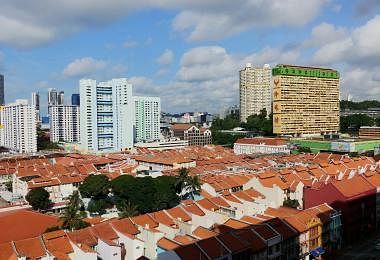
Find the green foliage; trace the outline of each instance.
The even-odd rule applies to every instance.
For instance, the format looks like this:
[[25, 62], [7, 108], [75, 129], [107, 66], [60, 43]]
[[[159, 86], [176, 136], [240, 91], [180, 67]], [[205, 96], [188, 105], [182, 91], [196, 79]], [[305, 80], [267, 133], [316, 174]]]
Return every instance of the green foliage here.
[[11, 192], [12, 192], [13, 184], [13, 182], [11, 181], [7, 181], [5, 184], [7, 190]]
[[61, 149], [63, 148], [59, 147], [58, 143], [52, 142], [50, 140], [49, 133], [39, 128], [37, 128], [37, 149], [38, 151], [45, 150], [63, 150]]
[[220, 132], [219, 130], [213, 130], [212, 133], [213, 144], [220, 145], [222, 145], [232, 147], [236, 140], [245, 136], [241, 135], [234, 135], [227, 133]]
[[311, 149], [308, 147], [299, 147], [298, 150], [299, 153], [312, 153]]
[[352, 115], [340, 117], [340, 131], [343, 133], [347, 133], [349, 128], [357, 132], [361, 126], [373, 126], [375, 122], [373, 118], [368, 116], [364, 114], [356, 114]]
[[46, 233], [51, 232], [63, 229], [59, 226], [53, 226], [48, 228], [43, 232]]
[[120, 211], [125, 211], [126, 205], [129, 203], [141, 214], [173, 207], [179, 203], [179, 198], [176, 193], [175, 186], [175, 177], [169, 176], [162, 176], [155, 178], [148, 177], [138, 178], [126, 175], [123, 175], [111, 181], [111, 185], [114, 196], [114, 202]]
[[130, 201], [126, 201], [124, 200], [119, 204], [119, 208], [118, 208], [120, 212], [119, 215], [121, 218], [132, 217], [138, 215], [139, 213], [137, 206], [132, 204]]
[[44, 210], [48, 209], [51, 205], [52, 202], [50, 201], [49, 197], [49, 193], [43, 188], [41, 187], [37, 187], [39, 188], [34, 188], [30, 190], [27, 194], [25, 198], [35, 211], [36, 210]]
[[99, 174], [100, 175], [89, 175], [84, 181], [82, 185], [80, 185], [79, 190], [82, 196], [83, 197], [88, 198], [92, 198], [96, 199], [105, 198], [109, 192], [110, 187], [110, 183], [107, 177], [107, 176]]
[[254, 131], [266, 136], [272, 136], [273, 134], [273, 115], [271, 114], [270, 113], [267, 119], [267, 112], [265, 108], [261, 110], [260, 114], [256, 115], [252, 115], [247, 118], [247, 122], [246, 123], [242, 123], [241, 126], [247, 130], [252, 131]]
[[211, 130], [230, 130], [236, 127], [240, 126], [240, 122], [238, 116], [234, 114], [230, 114], [232, 115], [228, 115], [223, 119], [217, 118], [213, 120], [211, 128]]
[[191, 197], [194, 198], [194, 194], [200, 193], [199, 192], [201, 188], [201, 184], [198, 176], [189, 176], [189, 170], [185, 168], [182, 168], [178, 170], [178, 175], [176, 176], [176, 180], [175, 185], [177, 193], [181, 194], [181, 198], [190, 194]]
[[80, 198], [79, 193], [78, 191], [74, 191], [74, 193], [70, 196], [69, 197], [69, 202], [63, 213], [61, 217], [62, 223], [62, 228], [66, 229], [73, 230], [79, 229], [84, 227], [88, 224], [81, 219], [86, 216], [85, 212], [79, 210], [83, 207], [83, 203]]
[[87, 209], [90, 213], [94, 214], [98, 214], [101, 215], [106, 213], [107, 203], [104, 199], [100, 199], [94, 200], [96, 199], [91, 199], [88, 205]]
[[342, 109], [361, 110], [366, 110], [369, 108], [380, 108], [380, 102], [376, 100], [369, 100], [358, 102], [349, 101], [345, 100], [341, 100], [340, 103], [340, 108]]
[[285, 206], [297, 209], [300, 206], [298, 200], [294, 199], [293, 200], [291, 199], [286, 199], [285, 201], [284, 199], [283, 206]]

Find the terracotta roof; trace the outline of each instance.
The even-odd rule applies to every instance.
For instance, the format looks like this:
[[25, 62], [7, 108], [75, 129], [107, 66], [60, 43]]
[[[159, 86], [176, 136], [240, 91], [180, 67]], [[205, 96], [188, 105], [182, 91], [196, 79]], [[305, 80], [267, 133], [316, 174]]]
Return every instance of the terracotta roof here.
[[360, 176], [354, 176], [354, 177], [350, 179], [346, 179], [339, 181], [332, 182], [332, 185], [342, 194], [346, 197], [349, 198], [356, 197], [368, 192], [376, 192], [376, 187], [370, 184], [364, 177]]
[[250, 225], [244, 222], [242, 222], [238, 220], [230, 218], [231, 219], [229, 219], [222, 225], [230, 227], [234, 229], [239, 229], [244, 228]]
[[148, 226], [149, 229], [158, 227], [158, 223], [151, 217], [147, 214], [143, 214], [145, 215], [141, 215], [130, 218], [133, 223], [138, 225], [142, 227]]
[[[11, 242], [8, 242], [0, 244], [0, 259], [10, 260], [11, 259], [17, 259], [19, 258], [15, 255], [15, 253], [12, 246]], [[15, 258], [14, 258], [15, 256], [17, 257]]]
[[197, 242], [196, 243], [209, 257], [213, 259], [218, 258], [224, 256], [228, 254], [228, 252], [224, 246], [214, 237], [209, 238], [205, 239], [204, 239]]
[[172, 218], [166, 213], [162, 210], [163, 211], [152, 212], [154, 213], [149, 213], [149, 214], [153, 219], [159, 223], [163, 224], [170, 227], [176, 228], [176, 225]]
[[172, 208], [165, 210], [172, 218], [186, 222], [191, 221], [191, 217], [180, 207], [176, 207]]
[[0, 243], [19, 240], [38, 236], [44, 232], [47, 228], [57, 226], [61, 223], [57, 217], [56, 217], [32, 211], [26, 210], [18, 210], [5, 212], [0, 213]]
[[73, 231], [67, 234], [71, 241], [72, 240], [74, 243], [79, 244], [84, 244], [88, 246], [89, 247], [97, 245], [97, 240], [93, 233], [91, 231], [91, 227], [89, 227], [82, 229]]
[[111, 221], [111, 225], [119, 232], [128, 235], [135, 235], [141, 232], [139, 232], [139, 231], [129, 218], [125, 218], [123, 219], [115, 220]]
[[252, 224], [259, 224], [263, 222], [263, 220], [249, 216], [244, 216], [239, 220]]
[[188, 245], [182, 246], [177, 248], [174, 250], [176, 254], [181, 258], [179, 259], [194, 259], [194, 257], [198, 260], [209, 260], [209, 256], [208, 258], [201, 249], [195, 244], [190, 244]]
[[214, 232], [201, 226], [198, 226], [192, 233], [192, 235], [200, 239], [204, 239], [212, 237], [218, 234]]
[[50, 232], [42, 235], [45, 245], [49, 252], [61, 252], [67, 254], [73, 252], [73, 249], [66, 234], [63, 230], [59, 230], [57, 231]]
[[274, 219], [267, 220], [263, 223], [265, 223], [269, 225], [278, 232], [282, 236], [284, 240], [292, 238], [298, 236], [298, 232], [294, 229], [288, 224], [283, 220], [279, 218], [272, 218]]
[[173, 250], [179, 247], [181, 245], [176, 242], [172, 240], [170, 240], [168, 239], [164, 237], [159, 240], [158, 239], [157, 246], [159, 246], [161, 248], [170, 251], [168, 250]]
[[18, 253], [21, 255], [25, 256], [30, 259], [35, 259], [40, 258], [46, 255], [46, 252], [42, 244], [41, 245], [41, 240], [37, 237], [35, 238], [30, 238], [22, 240], [18, 240], [14, 242], [16, 248]]
[[178, 235], [176, 236], [175, 236], [173, 240], [181, 244], [182, 245], [186, 245], [194, 243], [194, 242], [198, 240], [193, 237], [188, 235]]
[[266, 145], [277, 146], [286, 145], [286, 141], [284, 139], [274, 138], [240, 138], [242, 139], [238, 139], [235, 143], [242, 144], [250, 144], [257, 145], [261, 144]]
[[177, 131], [183, 131], [187, 130], [194, 125], [190, 124], [183, 124], [177, 123], [179, 124], [174, 124], [171, 126], [172, 130]]

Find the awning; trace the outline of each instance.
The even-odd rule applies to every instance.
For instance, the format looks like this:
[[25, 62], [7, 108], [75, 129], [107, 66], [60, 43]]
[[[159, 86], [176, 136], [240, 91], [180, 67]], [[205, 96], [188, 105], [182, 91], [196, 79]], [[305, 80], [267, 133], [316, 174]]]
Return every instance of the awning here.
[[310, 251], [310, 255], [312, 255], [314, 257], [318, 257], [323, 254], [325, 253], [325, 251], [322, 247], [318, 247], [318, 248], [313, 249], [315, 250]]

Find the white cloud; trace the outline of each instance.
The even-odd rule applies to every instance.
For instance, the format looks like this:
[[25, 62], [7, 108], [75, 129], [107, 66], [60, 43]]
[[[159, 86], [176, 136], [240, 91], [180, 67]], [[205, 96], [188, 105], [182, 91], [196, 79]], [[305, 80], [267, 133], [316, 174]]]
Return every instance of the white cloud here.
[[105, 1], [101, 0], [57, 0], [53, 1], [49, 0], [19, 1], [9, 0], [2, 0], [0, 12], [0, 42], [16, 47], [23, 48], [39, 46], [85, 29], [107, 25], [133, 12], [148, 8], [155, 8], [178, 11], [178, 13], [173, 22], [173, 30], [178, 31], [185, 31], [190, 33], [188, 39], [193, 40], [218, 39], [252, 28], [264, 26], [302, 26], [316, 17], [327, 0], [274, 0], [270, 4], [262, 0], [239, 0], [235, 1], [225, 0], [215, 0], [209, 1], [197, 0], [189, 1], [167, 0], [144, 0], [136, 1], [114, 0]]
[[303, 42], [304, 47], [315, 47], [324, 45], [329, 43], [338, 41], [344, 39], [348, 34], [348, 29], [346, 28], [341, 27], [337, 27], [331, 24], [323, 22], [313, 28], [311, 33], [311, 37], [305, 41]]
[[127, 41], [123, 43], [123, 47], [126, 48], [132, 48], [137, 47], [138, 43], [135, 41]]
[[91, 57], [83, 57], [85, 58], [76, 59], [67, 65], [64, 69], [62, 73], [63, 76], [68, 77], [78, 77], [89, 76], [98, 71], [105, 68], [107, 64], [107, 62], [103, 60], [97, 60]]
[[313, 57], [314, 62], [321, 64], [345, 63], [359, 65], [372, 66], [378, 64], [380, 57], [380, 46], [378, 43], [378, 39], [380, 39], [380, 15], [377, 15], [370, 20], [365, 24], [353, 30], [344, 38], [329, 42], [321, 46], [315, 53]]
[[174, 58], [174, 54], [172, 50], [166, 49], [156, 60], [157, 63], [163, 66], [166, 66], [171, 64], [172, 63]]

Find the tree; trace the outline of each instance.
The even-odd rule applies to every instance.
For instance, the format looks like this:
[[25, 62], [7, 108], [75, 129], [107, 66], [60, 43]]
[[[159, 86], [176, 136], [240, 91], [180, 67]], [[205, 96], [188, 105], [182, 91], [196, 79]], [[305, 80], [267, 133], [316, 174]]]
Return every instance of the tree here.
[[85, 213], [80, 211], [81, 207], [83, 206], [83, 202], [81, 201], [80, 196], [78, 191], [74, 191], [74, 193], [73, 194], [69, 196], [69, 202], [61, 217], [62, 222], [62, 226], [64, 229], [75, 230], [83, 227], [86, 226], [86, 222], [83, 221], [82, 218], [85, 217]]
[[199, 194], [199, 193], [201, 189], [201, 183], [199, 178], [196, 174], [195, 176], [189, 177], [188, 182], [188, 187], [190, 191], [190, 196], [191, 194], [192, 199], [194, 199], [194, 194]]
[[98, 199], [103, 199], [108, 195], [110, 187], [110, 183], [108, 177], [104, 175], [98, 174], [100, 175], [90, 175], [86, 177], [82, 185], [80, 185], [79, 190], [81, 193], [82, 197]]
[[189, 176], [189, 170], [186, 168], [181, 168], [180, 170], [179, 168], [175, 186], [177, 191], [180, 195], [181, 199], [189, 193], [193, 199], [195, 194], [199, 192], [201, 188], [201, 184], [198, 176]]
[[350, 128], [353, 131], [357, 132], [361, 126], [372, 126], [375, 124], [375, 120], [371, 117], [368, 116], [364, 114], [356, 114], [352, 115], [340, 117], [340, 131], [343, 133], [347, 133]]
[[122, 207], [118, 209], [121, 211], [119, 214], [119, 216], [122, 218], [131, 217], [135, 216], [139, 214], [138, 208], [135, 204], [134, 206], [130, 201], [123, 201], [121, 206]]
[[172, 176], [161, 176], [154, 179], [154, 183], [156, 188], [157, 195], [156, 193], [156, 204], [155, 206], [156, 210], [160, 210], [175, 207], [180, 202], [180, 198], [177, 193], [176, 190], [175, 183], [176, 185], [176, 178]]
[[299, 207], [299, 203], [298, 200], [294, 199], [286, 199], [285, 201], [284, 199], [283, 206], [291, 207], [297, 209]]
[[91, 199], [88, 204], [87, 210], [91, 213], [93, 214], [97, 214], [101, 215], [106, 213], [107, 204], [105, 200], [101, 199], [95, 200], [96, 199]]
[[30, 190], [27, 194], [25, 198], [35, 211], [36, 210], [44, 210], [48, 209], [51, 205], [52, 203], [49, 198], [49, 194], [44, 188], [40, 187], [36, 188], [34, 188]]
[[302, 146], [298, 148], [298, 151], [301, 153], [312, 153], [311, 149], [309, 148], [311, 147], [306, 147]]

